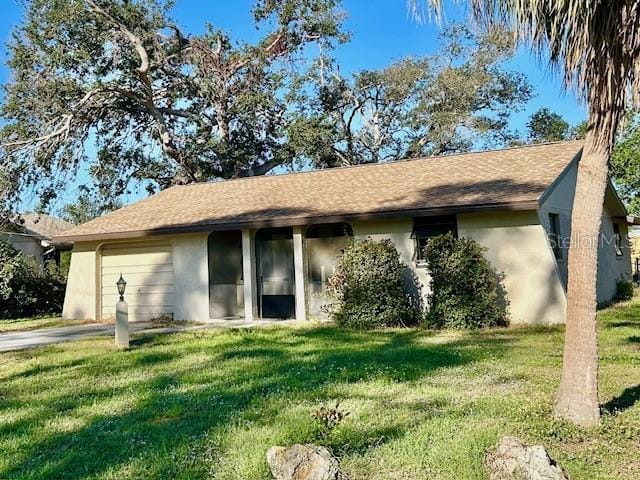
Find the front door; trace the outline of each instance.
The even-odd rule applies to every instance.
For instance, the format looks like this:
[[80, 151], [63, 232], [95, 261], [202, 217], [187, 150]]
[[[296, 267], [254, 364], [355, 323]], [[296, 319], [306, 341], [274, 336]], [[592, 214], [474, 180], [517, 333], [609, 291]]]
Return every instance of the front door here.
[[260, 314], [261, 318], [295, 318], [295, 294], [293, 244], [293, 235], [292, 228], [276, 228], [272, 229], [262, 229], [256, 233], [256, 242], [258, 293]]

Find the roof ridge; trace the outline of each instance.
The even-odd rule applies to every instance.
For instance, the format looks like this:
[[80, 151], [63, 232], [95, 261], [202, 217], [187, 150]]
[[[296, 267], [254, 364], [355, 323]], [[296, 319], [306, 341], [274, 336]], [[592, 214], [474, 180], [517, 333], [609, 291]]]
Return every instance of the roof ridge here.
[[531, 144], [517, 145], [501, 148], [495, 148], [484, 150], [454, 153], [449, 155], [441, 155], [417, 157], [412, 157], [396, 160], [358, 164], [307, 170], [305, 171], [294, 171], [277, 174], [269, 174], [226, 179], [220, 179], [176, 185], [150, 196], [149, 198], [176, 188], [192, 187], [197, 186], [219, 184], [225, 184], [242, 181], [263, 179], [278, 178], [286, 176], [309, 174], [316, 174], [324, 172], [329, 172], [342, 171], [352, 169], [370, 167], [383, 167], [417, 161], [422, 161], [438, 159], [446, 159], [456, 157], [475, 155], [496, 152], [505, 152], [520, 149], [535, 148], [559, 144], [582, 143], [583, 139], [574, 139], [570, 140], [564, 140]]
[[[384, 211], [411, 215], [450, 209], [458, 211], [477, 211], [491, 205], [491, 210], [515, 204], [515, 209], [535, 209], [542, 194], [582, 149], [582, 141], [566, 141], [531, 145], [521, 145], [503, 149], [469, 152], [446, 156], [423, 157], [379, 164], [358, 165], [362, 169], [354, 170], [357, 166], [237, 179], [246, 180], [253, 178], [256, 182], [222, 181], [175, 186], [79, 226], [59, 237], [66, 240], [101, 240], [167, 233], [199, 232], [213, 225], [219, 226], [280, 226], [299, 218], [372, 218]], [[199, 189], [180, 188], [201, 185]]]

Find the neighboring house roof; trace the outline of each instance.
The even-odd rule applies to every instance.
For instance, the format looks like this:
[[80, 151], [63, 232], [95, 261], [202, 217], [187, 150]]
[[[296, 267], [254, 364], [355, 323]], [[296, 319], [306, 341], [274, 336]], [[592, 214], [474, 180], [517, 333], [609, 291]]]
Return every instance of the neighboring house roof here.
[[74, 227], [73, 224], [64, 220], [44, 214], [33, 213], [21, 214], [25, 222], [21, 225], [24, 229], [37, 235], [45, 239], [52, 239], [57, 236], [58, 236]]
[[100, 240], [136, 237], [157, 234], [230, 229], [235, 228], [291, 225], [303, 223], [388, 216], [451, 213], [497, 209], [523, 210], [537, 208], [540, 198], [576, 158], [582, 147], [582, 141], [568, 141], [473, 153], [415, 159], [395, 162], [212, 182], [172, 187], [151, 197], [69, 230], [59, 237], [58, 241]]

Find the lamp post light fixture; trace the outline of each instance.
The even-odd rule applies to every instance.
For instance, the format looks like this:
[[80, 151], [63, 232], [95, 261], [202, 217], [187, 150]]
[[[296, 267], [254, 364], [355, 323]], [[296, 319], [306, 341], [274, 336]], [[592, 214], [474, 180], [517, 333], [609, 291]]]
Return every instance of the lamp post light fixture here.
[[120, 301], [124, 301], [124, 295], [126, 286], [126, 282], [123, 278], [121, 272], [120, 277], [116, 283], [119, 295], [120, 295]]
[[128, 348], [129, 344], [128, 308], [127, 302], [124, 301], [124, 295], [126, 286], [126, 282], [121, 273], [120, 277], [116, 283], [117, 288], [120, 298], [116, 305], [115, 344], [121, 348]]

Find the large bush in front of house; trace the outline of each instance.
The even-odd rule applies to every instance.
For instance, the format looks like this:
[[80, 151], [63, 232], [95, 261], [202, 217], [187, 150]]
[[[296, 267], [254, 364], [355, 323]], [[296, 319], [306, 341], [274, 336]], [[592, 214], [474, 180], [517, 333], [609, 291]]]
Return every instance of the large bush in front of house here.
[[354, 241], [345, 250], [338, 260], [334, 273], [328, 280], [328, 291], [333, 301], [329, 308], [330, 315], [339, 325], [359, 329], [371, 329], [392, 326], [408, 326], [417, 324], [421, 320], [422, 308], [419, 289], [406, 264], [403, 263], [397, 250], [390, 240], [375, 241], [368, 239]]
[[65, 291], [65, 280], [55, 269], [47, 269], [39, 265], [30, 257], [17, 250], [9, 243], [5, 241], [0, 241], [0, 317], [4, 319], [61, 314]]
[[426, 258], [431, 280], [426, 319], [429, 326], [435, 328], [453, 328], [458, 329], [503, 326], [507, 324], [507, 303], [502, 285], [502, 276], [495, 271], [484, 255], [486, 249], [470, 238], [456, 238], [453, 234], [449, 233], [432, 238], [426, 245]]

